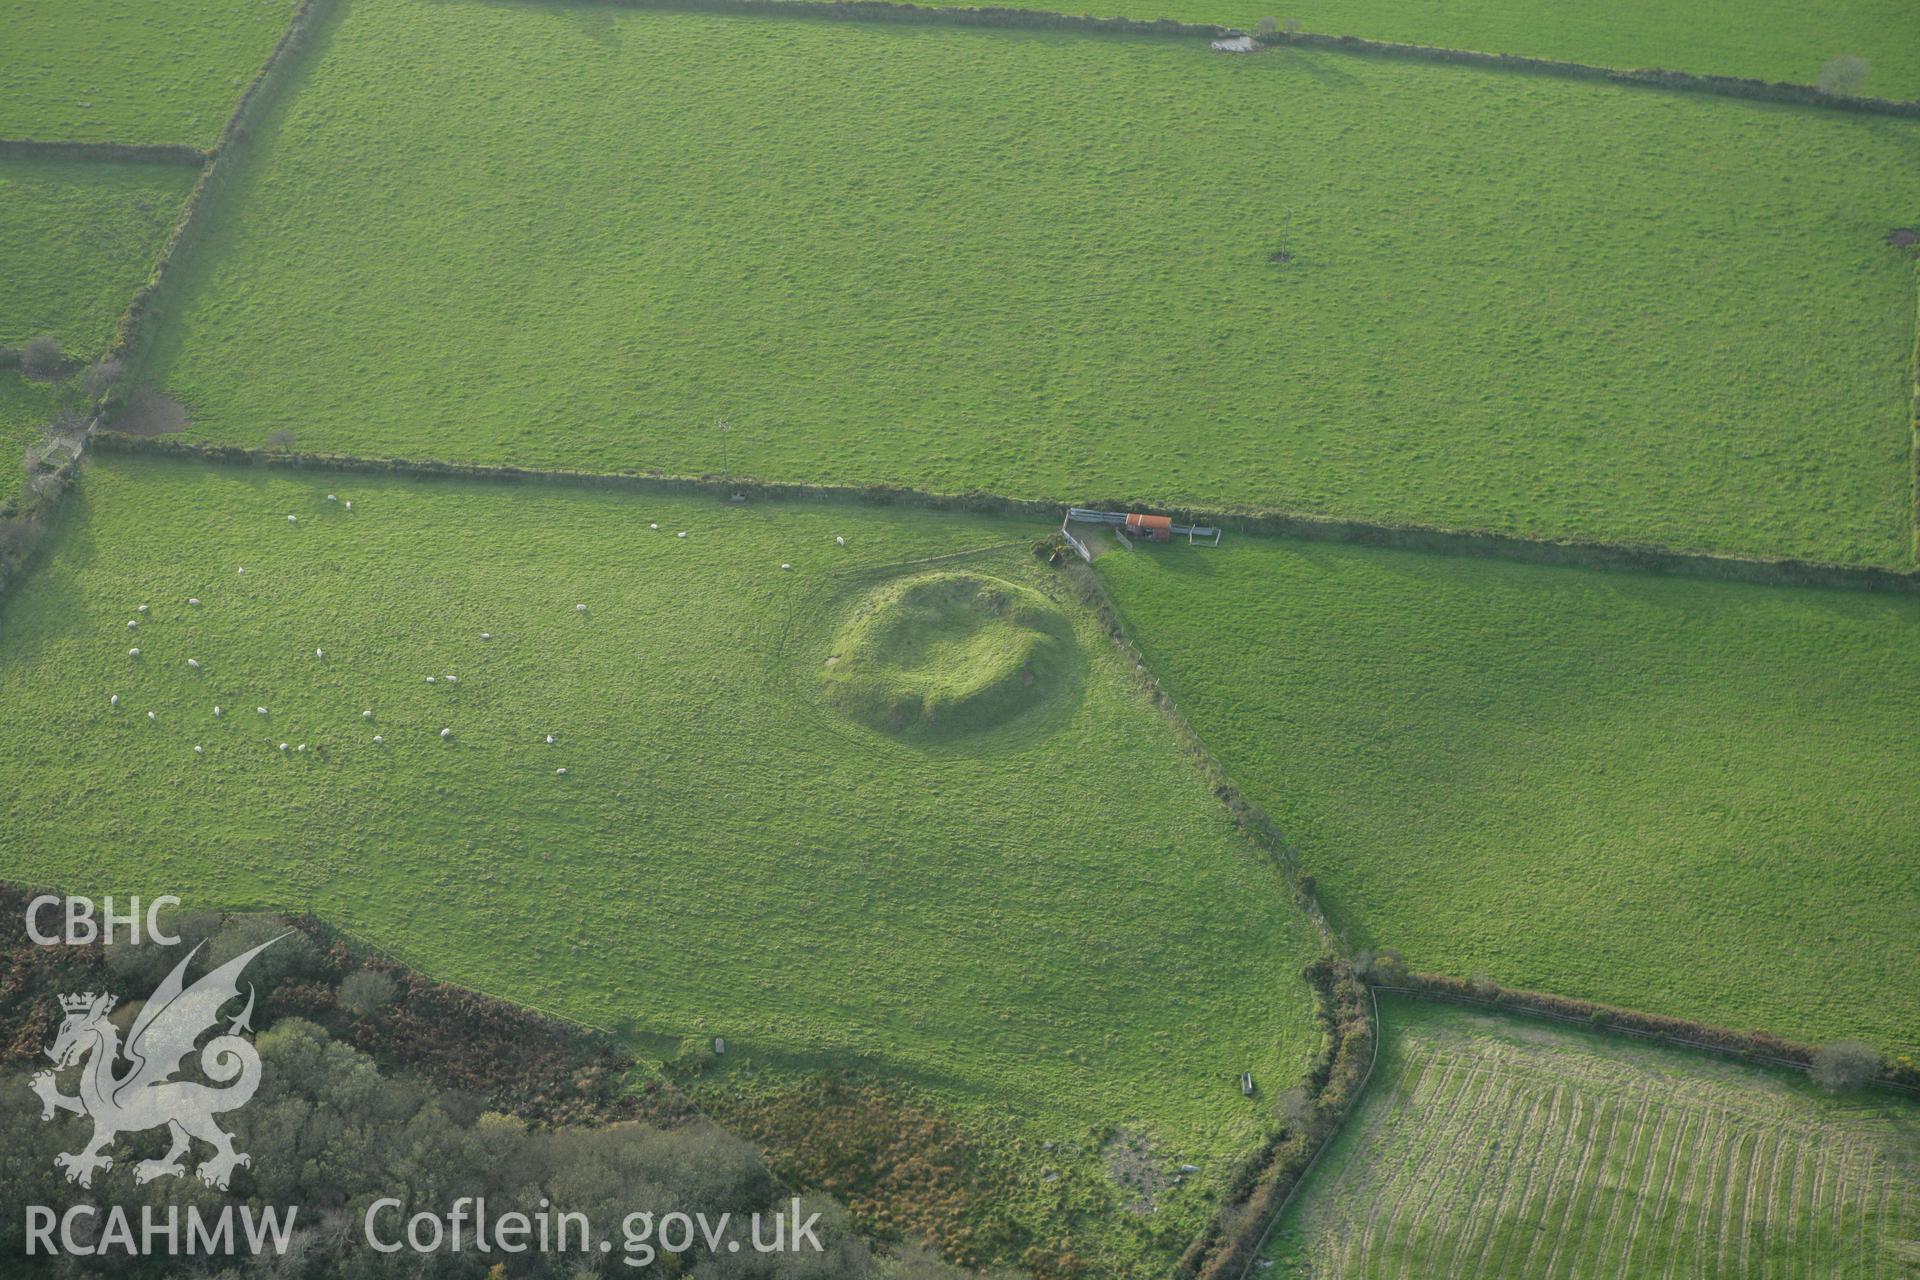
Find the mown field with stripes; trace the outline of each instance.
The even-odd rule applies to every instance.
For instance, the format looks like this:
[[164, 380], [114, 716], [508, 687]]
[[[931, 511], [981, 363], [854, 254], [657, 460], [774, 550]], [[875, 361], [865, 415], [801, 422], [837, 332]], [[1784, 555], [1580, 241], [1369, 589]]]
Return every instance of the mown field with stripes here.
[[1920, 1275], [1920, 1107], [1875, 1094], [1829, 1098], [1801, 1077], [1600, 1035], [1414, 1001], [1382, 1000], [1383, 1044], [1369, 1095], [1284, 1218], [1267, 1250], [1278, 1275], [1352, 1279], [1426, 1276], [1527, 1278], [1724, 1276], [1876, 1279]]

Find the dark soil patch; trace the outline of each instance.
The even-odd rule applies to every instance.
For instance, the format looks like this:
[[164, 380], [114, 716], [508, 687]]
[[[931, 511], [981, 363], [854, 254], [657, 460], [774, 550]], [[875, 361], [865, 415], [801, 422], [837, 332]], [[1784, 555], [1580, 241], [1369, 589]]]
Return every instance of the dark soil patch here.
[[1275, 264], [1284, 265], [1293, 261], [1293, 255], [1287, 250], [1277, 250], [1269, 255], [1268, 261]]
[[1101, 1151], [1109, 1173], [1115, 1182], [1132, 1197], [1127, 1206], [1133, 1213], [1146, 1214], [1153, 1211], [1157, 1195], [1173, 1182], [1161, 1167], [1149, 1140], [1143, 1135], [1123, 1129], [1116, 1132]]
[[190, 419], [186, 406], [148, 386], [141, 386], [130, 398], [110, 424], [113, 430], [136, 436], [152, 436], [181, 432], [189, 425]]
[[1894, 247], [1903, 248], [1911, 248], [1920, 247], [1920, 229], [1912, 228], [1894, 228], [1886, 235], [1886, 242]]

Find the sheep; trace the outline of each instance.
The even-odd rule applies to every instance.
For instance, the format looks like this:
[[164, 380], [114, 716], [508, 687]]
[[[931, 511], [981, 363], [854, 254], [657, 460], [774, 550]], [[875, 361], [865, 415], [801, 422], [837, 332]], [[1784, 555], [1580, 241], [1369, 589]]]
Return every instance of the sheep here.
[[149, 606], [143, 603], [137, 606], [137, 613], [144, 615], [149, 612]]
[[298, 517], [294, 514], [289, 514], [287, 519], [290, 524], [297, 524]]
[[656, 531], [659, 529], [658, 523], [650, 523], [649, 528]]
[[131, 629], [137, 628], [139, 624], [137, 620], [129, 620], [127, 624], [128, 628]]
[[217, 703], [213, 709], [213, 714], [215, 718], [219, 718], [224, 714], [222, 709]]
[[190, 658], [186, 661], [189, 668], [195, 670], [199, 670], [201, 665], [196, 658]]
[[489, 641], [493, 638], [491, 632], [481, 632], [479, 638], [483, 641]]
[[588, 606], [582, 603], [576, 605], [576, 612], [583, 614], [588, 612]]
[[556, 769], [556, 776], [565, 776], [568, 772], [565, 767], [560, 767]]
[[136, 647], [134, 648], [130, 648], [128, 651], [130, 658], [137, 659], [141, 656], [141, 650]]
[[429, 675], [425, 678], [427, 683], [432, 684], [437, 683], [437, 677]]
[[307, 744], [301, 743], [296, 748], [296, 753], [303, 753], [307, 751]]
[[454, 675], [448, 675], [444, 677], [445, 682], [449, 684], [458, 684], [458, 677]]
[[278, 743], [278, 749], [283, 753], [289, 751], [289, 744], [285, 742]]
[[384, 743], [384, 737], [381, 735], [375, 735], [372, 740], [375, 745], [380, 745]]
[[149, 720], [153, 722], [157, 722], [157, 715], [154, 711], [150, 711], [146, 713]]
[[363, 719], [369, 721], [373, 719], [374, 715], [373, 711], [371, 709], [363, 710]]
[[120, 701], [119, 695], [117, 693], [110, 696], [110, 706], [118, 706]]
[[843, 535], [836, 535], [835, 540], [837, 545], [844, 547], [847, 543]]
[[780, 567], [784, 571], [791, 571], [792, 567], [791, 563], [783, 562]]
[[338, 500], [335, 494], [326, 494], [326, 501], [331, 502], [337, 502]]
[[451, 738], [453, 734], [453, 730], [449, 727], [441, 729], [440, 736], [443, 740], [447, 740]]
[[203, 748], [199, 745], [194, 745], [193, 750], [196, 755], [203, 754]]
[[314, 652], [316, 660], [323, 660], [325, 655], [324, 654], [324, 649], [316, 648]]
[[351, 511], [353, 508], [353, 504], [351, 500], [347, 500], [343, 504], [346, 510]]
[[246, 571], [244, 567], [237, 568], [237, 575], [244, 575]]
[[257, 713], [263, 716], [268, 715], [268, 709], [263, 706], [256, 707]]
[[688, 535], [686, 531], [681, 531], [676, 534], [676, 538], [685, 539]]
[[197, 607], [201, 605], [201, 600], [196, 597], [189, 597], [187, 602], [190, 606]]
[[552, 733], [545, 736], [545, 742], [550, 745], [555, 744], [555, 737]]

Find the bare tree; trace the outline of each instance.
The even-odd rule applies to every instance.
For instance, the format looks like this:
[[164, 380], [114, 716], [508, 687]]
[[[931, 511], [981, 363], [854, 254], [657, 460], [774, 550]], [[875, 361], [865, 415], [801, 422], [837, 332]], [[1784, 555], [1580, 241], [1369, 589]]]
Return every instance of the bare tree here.
[[1813, 1079], [1827, 1089], [1835, 1092], [1856, 1089], [1870, 1081], [1882, 1067], [1881, 1056], [1871, 1045], [1857, 1040], [1845, 1040], [1824, 1046], [1815, 1053], [1809, 1071]]
[[1820, 90], [1824, 93], [1837, 96], [1850, 96], [1856, 94], [1867, 79], [1870, 72], [1870, 65], [1866, 59], [1857, 56], [1845, 55], [1831, 59], [1820, 71], [1817, 83]]
[[21, 349], [21, 367], [31, 377], [51, 377], [59, 373], [65, 362], [65, 357], [59, 343], [50, 336], [40, 336], [29, 340]]

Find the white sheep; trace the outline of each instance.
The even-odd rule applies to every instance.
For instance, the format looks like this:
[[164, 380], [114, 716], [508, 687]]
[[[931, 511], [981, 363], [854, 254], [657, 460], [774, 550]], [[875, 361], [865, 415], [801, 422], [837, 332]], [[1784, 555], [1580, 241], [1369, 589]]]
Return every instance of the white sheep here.
[[443, 728], [439, 736], [444, 740], [449, 740], [452, 736], [453, 732], [450, 727], [448, 728]]
[[324, 650], [316, 647], [315, 654], [315, 659], [324, 659]]
[[186, 661], [190, 669], [199, 670], [201, 665], [197, 659], [191, 657]]
[[568, 772], [565, 767], [560, 767], [556, 769], [556, 775], [561, 776], [565, 776]]
[[576, 613], [588, 613], [588, 606], [582, 603], [576, 605]]
[[146, 713], [148, 718], [151, 721], [157, 722], [157, 715], [154, 711], [150, 711]]
[[332, 494], [326, 494], [326, 501], [330, 502], [334, 502], [338, 501], [336, 495]]
[[301, 743], [296, 748], [296, 753], [303, 753], [307, 751], [307, 744]]
[[384, 743], [384, 737], [381, 735], [375, 735], [372, 740], [374, 744], [379, 745]]
[[363, 720], [373, 720], [374, 715], [373, 710], [369, 709], [363, 711]]
[[237, 574], [244, 575], [246, 571], [244, 567], [237, 568]]
[[283, 753], [289, 751], [289, 744], [285, 742], [278, 743], [278, 749]]
[[448, 675], [444, 677], [445, 682], [449, 684], [458, 684], [458, 677], [453, 675]]
[[480, 639], [484, 641], [489, 641], [493, 638], [491, 632], [482, 632], [480, 635]]
[[196, 755], [203, 754], [203, 748], [199, 745], [195, 745], [193, 750]]
[[555, 737], [552, 733], [545, 736], [545, 742], [550, 745], [555, 744]]
[[224, 714], [222, 708], [216, 704], [213, 709], [213, 715], [217, 718], [221, 717]]
[[649, 528], [656, 531], [659, 529], [659, 525], [656, 523], [650, 523]]
[[201, 600], [196, 597], [189, 597], [187, 603], [191, 606], [197, 607], [201, 605]]
[[261, 706], [256, 708], [257, 712], [262, 716], [268, 715], [268, 708]]
[[137, 612], [143, 615], [147, 614], [149, 611], [149, 606], [143, 603], [137, 607]]
[[351, 511], [353, 507], [353, 504], [351, 500], [347, 500], [344, 504], [345, 510]]
[[127, 624], [128, 628], [131, 629], [137, 628], [139, 624], [137, 620], [129, 620]]
[[676, 534], [676, 538], [684, 539], [688, 536], [686, 531], [681, 531]]
[[289, 514], [287, 518], [290, 524], [297, 524], [298, 517], [294, 514]]
[[130, 657], [136, 659], [140, 657], [142, 651], [136, 647], [134, 648], [130, 648], [128, 652]]
[[110, 705], [117, 706], [120, 701], [119, 695], [117, 693], [110, 696]]
[[791, 571], [792, 567], [791, 563], [783, 562], [780, 567], [784, 571]]
[[844, 536], [836, 535], [835, 540], [837, 545], [844, 547], [846, 543]]
[[437, 683], [437, 677], [430, 675], [426, 677], [426, 682], [430, 684]]

